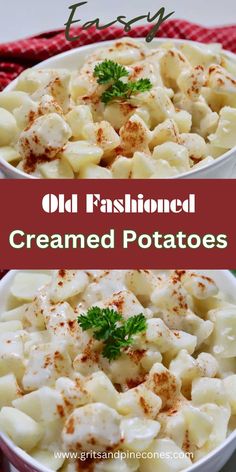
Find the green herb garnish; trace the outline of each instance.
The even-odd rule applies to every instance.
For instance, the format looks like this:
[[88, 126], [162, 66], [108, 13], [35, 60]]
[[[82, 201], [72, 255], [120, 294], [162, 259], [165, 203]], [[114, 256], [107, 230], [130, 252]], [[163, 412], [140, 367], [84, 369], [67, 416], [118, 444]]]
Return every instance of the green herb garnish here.
[[132, 95], [149, 91], [152, 87], [152, 82], [148, 79], [140, 79], [136, 81], [122, 81], [121, 79], [129, 76], [129, 73], [125, 67], [113, 61], [109, 60], [106, 60], [101, 63], [97, 65], [94, 70], [94, 77], [96, 77], [99, 84], [109, 84], [109, 87], [103, 93], [101, 97], [102, 102], [106, 104], [113, 100], [126, 100], [130, 99]]
[[125, 321], [121, 314], [112, 309], [107, 308], [103, 309], [96, 306], [90, 308], [87, 312], [87, 314], [80, 315], [78, 318], [78, 322], [83, 331], [89, 330], [93, 330], [93, 337], [97, 340], [103, 341], [104, 347], [102, 352], [103, 356], [109, 359], [109, 361], [117, 359], [122, 354], [122, 350], [133, 344], [133, 336], [146, 330], [147, 326], [146, 319], [143, 314], [141, 314], [131, 317]]
[[100, 84], [105, 84], [111, 81], [116, 82], [122, 78], [123, 77], [127, 77], [129, 74], [126, 68], [123, 66], [113, 61], [109, 60], [106, 60], [101, 63], [95, 66], [94, 73], [94, 77], [98, 78], [97, 82]]

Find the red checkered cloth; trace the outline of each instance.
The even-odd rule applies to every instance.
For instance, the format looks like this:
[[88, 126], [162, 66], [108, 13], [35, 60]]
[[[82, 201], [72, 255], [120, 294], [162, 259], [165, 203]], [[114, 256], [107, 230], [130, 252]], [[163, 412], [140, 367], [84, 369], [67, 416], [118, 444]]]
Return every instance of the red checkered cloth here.
[[[8, 83], [14, 79], [26, 68], [31, 67], [37, 63], [57, 54], [71, 49], [76, 47], [107, 40], [117, 39], [127, 35], [122, 28], [111, 27], [101, 31], [91, 28], [87, 30], [83, 30], [79, 28], [71, 30], [74, 35], [81, 34], [80, 38], [72, 43], [66, 40], [64, 31], [57, 31], [49, 32], [33, 37], [0, 45], [0, 90], [7, 86]], [[162, 24], [158, 32], [158, 37], [164, 37], [195, 40], [206, 43], [213, 42], [218, 42], [222, 44], [225, 49], [236, 52], [236, 25], [220, 27], [210, 28], [203, 27], [183, 20], [170, 20]], [[137, 27], [132, 29], [128, 35], [132, 37], [145, 37], [150, 30], [150, 25]]]

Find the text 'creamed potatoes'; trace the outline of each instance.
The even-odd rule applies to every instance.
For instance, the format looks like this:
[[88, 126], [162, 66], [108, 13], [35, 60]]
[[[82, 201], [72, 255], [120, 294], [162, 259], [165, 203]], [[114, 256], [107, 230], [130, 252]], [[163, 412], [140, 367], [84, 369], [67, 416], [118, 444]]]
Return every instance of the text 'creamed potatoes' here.
[[[57, 270], [48, 272], [17, 272], [12, 282], [7, 310], [0, 313], [0, 428], [18, 446], [51, 469], [66, 472], [85, 470], [85, 464], [79, 460], [58, 458], [54, 453], [60, 451], [81, 454], [91, 452], [102, 454], [119, 452], [147, 453], [148, 459], [138, 458], [129, 459], [105, 458], [89, 461], [89, 471], [162, 472], [178, 472], [187, 468], [221, 444], [232, 429], [232, 421], [236, 412], [236, 305], [230, 303], [211, 278], [192, 271], [150, 271], [146, 270], [106, 271]], [[113, 310], [120, 313], [126, 322], [141, 313], [146, 319], [146, 330], [135, 335], [131, 346], [121, 350], [117, 358], [109, 361], [103, 354], [103, 341], [95, 338], [92, 329], [82, 330], [77, 320], [82, 314], [86, 314], [91, 307]], [[155, 457], [157, 453], [167, 453], [176, 459], [169, 459], [165, 456]]]

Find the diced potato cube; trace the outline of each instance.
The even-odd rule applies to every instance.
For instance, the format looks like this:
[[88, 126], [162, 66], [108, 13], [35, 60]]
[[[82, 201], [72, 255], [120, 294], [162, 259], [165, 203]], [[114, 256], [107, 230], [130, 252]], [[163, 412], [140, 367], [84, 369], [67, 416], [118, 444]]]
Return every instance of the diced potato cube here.
[[215, 158], [219, 157], [226, 152], [225, 151], [225, 150], [221, 148], [215, 146], [209, 142], [207, 145], [207, 147], [208, 155], [215, 159]]
[[52, 73], [53, 71], [49, 69], [42, 70], [31, 68], [33, 69], [27, 69], [21, 73], [17, 79], [17, 81], [15, 89], [17, 91], [23, 91], [28, 93], [26, 94], [31, 94], [35, 92], [42, 84], [49, 83], [53, 75]]
[[16, 320], [14, 322], [14, 320], [12, 321], [0, 322], [0, 334], [10, 332], [15, 332], [23, 329], [22, 323], [20, 321]]
[[198, 355], [198, 356], [196, 360], [199, 368], [202, 374], [202, 376], [211, 377], [216, 377], [219, 370], [219, 365], [217, 359], [212, 355], [208, 353], [203, 352]]
[[105, 451], [109, 448], [117, 447], [121, 440], [120, 423], [120, 417], [115, 410], [101, 403], [92, 403], [76, 409], [75, 409], [66, 422], [62, 434], [64, 448], [68, 451], [79, 451], [77, 450], [87, 451], [91, 451], [91, 443], [93, 451]]
[[213, 339], [213, 353], [221, 358], [230, 358], [236, 356], [236, 313], [235, 306], [230, 307], [224, 307], [214, 310], [210, 311], [208, 317], [212, 320], [214, 324]]
[[24, 413], [14, 408], [8, 407], [3, 407], [0, 413], [0, 425], [5, 433], [12, 439], [17, 446], [27, 451], [31, 450], [35, 447], [42, 437], [43, 431], [41, 426], [31, 418]]
[[10, 354], [0, 357], [0, 376], [6, 375], [10, 372], [14, 374], [16, 376], [17, 380], [17, 381], [21, 381], [25, 371], [25, 366], [23, 358], [14, 354]]
[[199, 134], [193, 133], [182, 133], [179, 139], [179, 143], [185, 147], [187, 149], [188, 153], [190, 159], [195, 160], [204, 159], [207, 155], [207, 146], [205, 140]]
[[161, 398], [163, 407], [171, 407], [175, 401], [180, 395], [181, 381], [166, 368], [160, 363], [153, 364], [153, 366], [145, 383], [148, 388]]
[[91, 111], [88, 105], [79, 105], [75, 107], [66, 115], [66, 120], [70, 127], [72, 131], [72, 134], [73, 138], [80, 140], [86, 140], [86, 134], [84, 129], [87, 124], [92, 123], [93, 123], [93, 119]]
[[151, 178], [154, 174], [156, 170], [155, 161], [148, 155], [143, 152], [135, 152], [133, 157], [132, 160], [132, 173], [131, 177], [135, 179], [142, 178]]
[[212, 431], [209, 436], [208, 440], [202, 448], [196, 451], [195, 458], [198, 459], [198, 451], [201, 458], [201, 450], [205, 455], [218, 446], [226, 439], [228, 428], [228, 424], [230, 416], [230, 408], [226, 407], [218, 406], [211, 402], [203, 405], [200, 407], [201, 411], [208, 415], [212, 418], [212, 423], [213, 427]]
[[135, 152], [132, 161], [132, 169], [131, 178], [165, 178], [174, 176], [178, 173], [178, 169], [170, 164], [167, 160], [163, 159], [159, 159], [157, 160], [144, 153], [139, 152]]
[[30, 452], [31, 457], [41, 464], [46, 468], [52, 471], [56, 471], [62, 467], [65, 460], [63, 457], [60, 458], [56, 456], [54, 452], [48, 450], [36, 449]]
[[225, 150], [233, 148], [236, 144], [236, 109], [229, 107], [223, 107], [220, 112], [220, 118], [218, 126], [215, 134], [210, 135], [209, 137], [210, 143], [217, 147], [225, 149]]
[[201, 96], [201, 91], [206, 82], [206, 74], [203, 67], [200, 65], [192, 68], [191, 67], [187, 68], [180, 73], [177, 79], [177, 84], [181, 92], [189, 99], [193, 102], [197, 101]]
[[112, 164], [110, 168], [111, 172], [112, 172], [113, 178], [117, 179], [130, 178], [132, 169], [132, 159], [122, 156], [118, 156]]
[[78, 407], [88, 403], [91, 399], [88, 393], [85, 389], [85, 378], [77, 372], [75, 375], [75, 381], [65, 377], [61, 377], [56, 380], [56, 390], [60, 392], [63, 397], [66, 406], [69, 413], [74, 409]]
[[188, 133], [191, 131], [192, 123], [192, 115], [188, 112], [185, 110], [179, 110], [174, 113], [173, 114], [173, 118], [175, 122], [178, 127], [180, 133]]
[[167, 78], [171, 79], [176, 82], [179, 77], [179, 76], [183, 71], [187, 70], [187, 71], [192, 69], [190, 64], [186, 57], [181, 53], [177, 47], [175, 47], [173, 43], [167, 46], [167, 49], [164, 55], [161, 59], [162, 74]]
[[198, 365], [196, 360], [191, 356], [190, 356], [186, 350], [182, 350], [178, 353], [177, 357], [170, 362], [169, 369], [174, 375], [181, 379], [185, 394], [191, 386], [192, 381], [194, 378], [201, 377], [202, 373]]
[[102, 148], [105, 154], [106, 154], [118, 147], [120, 144], [120, 137], [110, 123], [106, 121], [100, 121], [102, 122], [89, 124], [83, 129], [85, 130], [86, 138], [88, 141], [93, 143]]
[[171, 177], [178, 174], [179, 173], [179, 169], [178, 171], [177, 167], [171, 165], [167, 160], [163, 159], [159, 159], [155, 161], [155, 170], [151, 177], [152, 178], [166, 178]]
[[211, 378], [203, 377], [205, 378], [194, 379], [192, 386], [192, 400], [194, 405], [201, 405], [207, 403], [214, 403], [218, 405], [227, 405], [227, 398], [225, 388], [222, 379]]
[[50, 179], [72, 179], [74, 178], [74, 174], [72, 169], [68, 162], [65, 159], [61, 158], [57, 159], [41, 164], [38, 165], [38, 169], [42, 175], [43, 178]]
[[36, 346], [50, 342], [50, 333], [46, 330], [42, 331], [34, 331], [30, 333], [27, 334], [27, 337], [25, 342], [24, 343], [24, 353], [25, 357], [28, 357], [29, 356], [32, 349], [33, 348]]
[[10, 406], [13, 400], [17, 399], [21, 394], [20, 389], [18, 385], [15, 377], [14, 374], [9, 374], [2, 377], [0, 377], [0, 409], [4, 406]]
[[162, 144], [155, 147], [153, 153], [153, 158], [157, 160], [164, 160], [168, 162], [172, 166], [177, 168], [181, 172], [186, 172], [190, 170], [189, 156], [186, 147], [182, 145], [175, 143], [171, 142], [167, 142]]
[[[176, 445], [174, 441], [165, 438], [163, 439], [157, 439], [153, 442], [151, 446], [147, 451], [153, 454], [153, 458], [149, 459], [141, 459], [140, 464], [140, 472], [179, 472], [184, 470], [192, 465], [190, 458], [183, 454], [183, 451]], [[175, 457], [173, 460], [173, 456]]]
[[180, 331], [176, 330], [175, 332], [175, 336], [176, 338], [171, 350], [170, 353], [166, 353], [172, 358], [182, 349], [186, 349], [189, 354], [193, 354], [196, 348], [197, 342], [197, 337], [188, 333], [184, 331]]
[[64, 405], [62, 395], [58, 391], [48, 387], [43, 387], [35, 391], [25, 395], [13, 401], [13, 406], [26, 414], [31, 417], [36, 421], [41, 422], [49, 422], [61, 417], [64, 417], [65, 415]]
[[61, 270], [57, 271], [53, 271], [52, 282], [50, 288], [50, 298], [53, 303], [61, 302], [70, 298], [83, 292], [88, 284], [89, 281], [88, 276], [85, 271], [80, 270], [76, 271], [70, 270]]
[[31, 95], [34, 100], [38, 100], [45, 95], [52, 95], [58, 104], [62, 107], [64, 112], [67, 112], [70, 104], [70, 99], [69, 86], [70, 78], [71, 74], [69, 70], [63, 69], [52, 69], [48, 68], [42, 69], [37, 69], [34, 68], [25, 70], [17, 79], [16, 90], [21, 90], [27, 92]]
[[226, 393], [227, 398], [230, 404], [232, 413], [234, 416], [236, 413], [236, 375], [232, 375], [227, 377], [223, 380], [223, 382], [225, 387]]
[[44, 433], [42, 438], [36, 447], [45, 450], [49, 449], [54, 452], [56, 450], [60, 451], [61, 449], [61, 434], [65, 418], [58, 418], [53, 421], [48, 421], [40, 423], [44, 429]]
[[76, 356], [73, 361], [73, 367], [75, 371], [75, 372], [85, 376], [96, 372], [100, 369], [99, 368], [98, 364], [95, 358], [94, 359], [90, 359], [90, 355], [86, 358], [83, 353], [81, 353]]
[[[142, 99], [142, 104], [145, 100], [145, 105], [148, 109], [152, 120], [152, 126], [154, 127], [168, 118], [173, 116], [175, 109], [173, 104], [169, 96], [168, 97], [167, 89], [162, 86], [157, 86], [151, 90], [151, 91], [141, 95]], [[139, 95], [138, 95], [132, 99], [132, 103], [136, 103], [140, 105]]]
[[194, 169], [196, 169], [204, 167], [209, 165], [213, 163], [214, 162], [214, 158], [210, 156], [208, 156], [206, 157], [196, 164], [195, 163]]
[[219, 290], [214, 280], [201, 274], [190, 271], [186, 271], [181, 278], [181, 282], [182, 281], [185, 288], [190, 294], [198, 299], [203, 300], [214, 296], [218, 294]]
[[1, 158], [7, 162], [11, 163], [14, 162], [19, 161], [21, 158], [20, 154], [12, 147], [8, 146], [4, 146], [6, 147], [0, 147], [0, 158]]
[[171, 349], [175, 344], [175, 337], [171, 330], [167, 327], [161, 318], [153, 318], [147, 321], [147, 329], [145, 333], [146, 338], [148, 342], [155, 345], [159, 352], [164, 353]]
[[211, 44], [207, 45], [199, 45], [195, 43], [186, 42], [180, 45], [180, 49], [194, 67], [200, 64], [202, 64], [205, 68], [213, 63], [218, 65], [221, 61], [221, 57], [220, 53], [221, 51], [214, 50]]
[[94, 55], [97, 60], [103, 60], [107, 59], [115, 61], [123, 65], [128, 66], [132, 64], [142, 60], [146, 55], [148, 51], [146, 46], [142, 42], [138, 42], [134, 39], [130, 38], [120, 38], [107, 48], [102, 48], [96, 51]]
[[47, 332], [50, 337], [51, 344], [52, 343], [60, 344], [64, 345], [68, 351], [69, 355], [74, 359], [80, 349], [81, 345], [81, 330], [77, 322], [77, 318], [75, 313], [69, 303], [65, 302], [62, 302], [57, 305], [54, 305], [48, 312], [45, 316], [46, 328]]
[[[206, 341], [212, 333], [214, 328], [214, 324], [209, 320], [204, 320], [199, 317], [193, 313], [189, 312], [191, 313], [187, 313], [183, 323], [183, 329], [187, 330], [182, 332], [185, 334], [185, 335], [189, 333], [197, 338], [197, 347], [200, 347], [204, 341]], [[188, 333], [185, 332], [188, 331]]]
[[157, 348], [153, 347], [151, 348], [153, 349], [148, 349], [143, 355], [140, 362], [141, 362], [141, 365], [145, 372], [145, 373], [149, 373], [149, 372], [154, 364], [157, 363], [161, 363], [162, 361], [162, 356], [160, 352], [155, 349]]
[[78, 472], [78, 464], [75, 463], [77, 462], [70, 462], [66, 461], [61, 469], [61, 471], [59, 472]]
[[[154, 305], [158, 307], [163, 313], [163, 319], [169, 328], [174, 329], [181, 329], [182, 325], [182, 321], [184, 317], [188, 308], [188, 304], [189, 298], [188, 294], [180, 282], [177, 282], [174, 288], [173, 280], [174, 274], [167, 279], [161, 281], [156, 287], [151, 296], [151, 300]], [[171, 312], [171, 318], [169, 315]], [[180, 301], [180, 296], [181, 298], [181, 304]]]
[[24, 389], [27, 391], [32, 391], [41, 387], [41, 385], [48, 386], [53, 386], [57, 378], [64, 376], [70, 376], [71, 372], [71, 361], [69, 355], [65, 349], [65, 346], [59, 346], [51, 344], [44, 344], [32, 348], [29, 357], [29, 361], [26, 367], [26, 370], [22, 381]]
[[11, 144], [14, 140], [16, 138], [17, 132], [17, 126], [16, 121], [13, 115], [8, 111], [2, 108], [0, 108], [0, 146], [7, 146]]
[[61, 153], [61, 156], [67, 160], [71, 166], [74, 172], [78, 172], [85, 166], [89, 164], [98, 164], [100, 161], [103, 154], [103, 150], [99, 147], [86, 141], [77, 141], [73, 142], [69, 142]]
[[34, 120], [39, 117], [39, 103], [31, 99], [31, 98], [28, 94], [21, 105], [13, 111], [15, 119], [16, 119], [18, 128], [21, 132], [33, 124]]
[[142, 384], [137, 387], [120, 394], [118, 404], [118, 411], [123, 415], [129, 415], [144, 418], [156, 419], [157, 415], [161, 409], [162, 403], [160, 397], [153, 392], [147, 388], [145, 384]]
[[112, 178], [112, 174], [110, 170], [104, 167], [102, 167], [98, 165], [92, 164], [88, 164], [81, 168], [80, 172], [78, 177], [81, 179], [110, 179]]
[[11, 294], [15, 297], [19, 299], [29, 301], [33, 300], [36, 295], [38, 290], [43, 286], [48, 284], [51, 280], [51, 276], [42, 273], [26, 272], [18, 272], [15, 276], [11, 286]]
[[179, 135], [179, 131], [177, 126], [173, 119], [167, 119], [162, 123], [160, 124], [153, 130], [152, 135], [152, 140], [150, 144], [150, 145], [152, 149], [156, 146], [162, 144], [166, 142], [173, 142], [177, 143], [178, 141]]
[[140, 368], [139, 364], [135, 363], [131, 355], [130, 358], [127, 354], [123, 353], [120, 357], [112, 362], [109, 367], [109, 377], [113, 383], [117, 383], [124, 386], [129, 384], [129, 380], [140, 379]]
[[52, 159], [60, 152], [67, 143], [71, 135], [71, 131], [65, 120], [57, 113], [49, 113], [49, 114], [41, 116], [35, 119], [32, 125], [24, 130], [20, 135], [18, 143], [18, 149], [22, 158], [29, 157], [33, 154], [36, 158], [43, 156]]
[[[118, 472], [116, 471], [123, 472], [135, 472], [140, 469], [139, 468], [139, 463], [138, 459], [133, 458], [129, 459], [113, 458], [115, 459], [107, 459], [103, 461], [103, 460], [96, 463], [94, 468], [94, 472]], [[72, 470], [68, 470], [68, 472], [77, 472], [73, 470]]]
[[134, 113], [120, 130], [121, 144], [122, 148], [124, 148], [127, 153], [131, 154], [136, 151], [143, 152], [149, 152], [148, 146], [152, 138], [152, 133], [148, 128], [146, 124], [141, 117]]
[[13, 112], [13, 110], [21, 106], [24, 101], [27, 100], [28, 96], [25, 92], [20, 91], [16, 91], [12, 90], [14, 91], [4, 91], [0, 93], [0, 107], [1, 107], [9, 111], [9, 112]]
[[[230, 99], [232, 96], [232, 103], [234, 103], [234, 95], [236, 91], [235, 75], [233, 75], [227, 70], [223, 67], [221, 65], [211, 64], [208, 70], [208, 76], [207, 85], [211, 90], [211, 91], [215, 92], [221, 96], [221, 94], [228, 96]], [[224, 63], [224, 57], [222, 61]]]
[[107, 104], [104, 111], [104, 117], [106, 121], [110, 123], [113, 127], [114, 129], [119, 130], [125, 123], [134, 112], [136, 112], [136, 107], [132, 106], [132, 104], [127, 102], [126, 103], [120, 102], [121, 103], [117, 102], [114, 101]]
[[119, 396], [118, 392], [117, 392], [112, 383], [106, 375], [102, 372], [96, 372], [89, 377], [85, 385], [85, 389], [91, 397], [93, 402], [100, 402], [105, 404], [115, 409], [117, 408], [117, 403]]
[[198, 447], [196, 448], [201, 448], [207, 441], [210, 435], [213, 428], [213, 422], [211, 417], [205, 413], [200, 411], [199, 409], [188, 406], [189, 407], [184, 407], [183, 411], [185, 419], [186, 419], [188, 435], [190, 443]]
[[161, 428], [162, 434], [174, 441], [182, 449], [186, 436], [186, 421], [183, 414], [179, 408], [175, 413], [170, 415], [168, 410], [159, 414], [158, 416], [158, 420], [161, 424]]
[[98, 306], [102, 308], [106, 308], [107, 307], [115, 309], [120, 312], [122, 312], [123, 318], [127, 319], [133, 316], [143, 313], [146, 317], [150, 316], [150, 312], [143, 307], [139, 301], [131, 291], [127, 290], [123, 290], [121, 291], [113, 293], [112, 297], [106, 298], [96, 304]]
[[17, 379], [17, 380], [21, 380], [25, 370], [23, 354], [23, 342], [24, 332], [20, 331], [17, 331], [12, 333], [10, 332], [0, 334], [0, 376], [6, 375], [10, 373], [14, 373]]
[[28, 305], [25, 310], [24, 318], [25, 318], [27, 324], [30, 324], [34, 329], [34, 333], [41, 331], [45, 329], [45, 319], [44, 317], [50, 307], [48, 289], [48, 285], [42, 285], [42, 288], [36, 289], [35, 296], [32, 300]]
[[127, 287], [136, 295], [139, 300], [141, 296], [143, 298], [145, 299], [143, 300], [150, 300], [150, 296], [156, 286], [157, 280], [153, 272], [146, 270], [130, 270], [125, 275]]
[[51, 95], [56, 102], [62, 109], [64, 113], [68, 112], [70, 108], [70, 92], [69, 88], [70, 80], [70, 71], [67, 69], [55, 69], [51, 71], [52, 78], [51, 76], [49, 83], [42, 87], [33, 94], [33, 99], [38, 100], [39, 97], [43, 99], [45, 95]]
[[156, 421], [146, 419], [134, 418], [130, 418], [121, 420], [121, 432], [123, 440], [124, 441], [122, 447], [131, 451], [137, 452], [146, 450], [150, 446], [152, 441], [158, 434], [160, 430], [160, 424]]

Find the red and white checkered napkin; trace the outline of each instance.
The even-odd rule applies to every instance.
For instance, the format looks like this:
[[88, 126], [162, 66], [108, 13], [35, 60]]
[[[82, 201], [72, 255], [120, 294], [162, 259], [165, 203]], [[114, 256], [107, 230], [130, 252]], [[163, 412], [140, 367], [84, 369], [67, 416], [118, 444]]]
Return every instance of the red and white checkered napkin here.
[[[66, 40], [64, 31], [55, 31], [42, 34], [38, 36], [0, 45], [0, 90], [7, 86], [7, 84], [18, 76], [26, 67], [31, 67], [37, 63], [57, 54], [76, 47], [107, 40], [116, 39], [120, 38], [126, 34], [122, 28], [111, 27], [101, 31], [97, 31], [94, 27], [88, 30], [74, 29], [74, 35], [82, 34], [80, 38], [72, 43]], [[207, 28], [181, 20], [171, 20], [162, 24], [158, 32], [158, 37], [165, 37], [194, 40], [206, 43], [213, 42], [218, 42], [222, 44], [225, 49], [236, 52], [236, 25], [212, 28]], [[129, 35], [132, 37], [145, 37], [151, 28], [150, 25], [133, 28]]]

